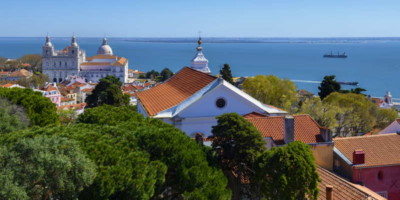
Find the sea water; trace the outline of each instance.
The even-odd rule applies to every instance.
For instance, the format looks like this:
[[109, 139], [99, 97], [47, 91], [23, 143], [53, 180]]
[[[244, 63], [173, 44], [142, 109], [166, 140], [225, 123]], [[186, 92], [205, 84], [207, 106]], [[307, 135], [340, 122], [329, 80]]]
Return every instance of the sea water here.
[[[217, 74], [224, 63], [229, 63], [234, 76], [274, 75], [283, 78], [294, 80], [299, 89], [305, 89], [317, 95], [319, 83], [325, 75], [336, 75], [337, 81], [344, 81], [359, 82], [359, 86], [367, 90], [366, 94], [373, 96], [383, 96], [386, 91], [390, 91], [394, 97], [400, 98], [400, 38], [299, 38], [240, 38], [236, 39], [216, 38], [203, 38], [203, 53], [209, 61], [209, 66], [213, 74]], [[195, 38], [109, 38], [108, 42], [115, 55], [122, 56], [129, 59], [129, 68], [147, 72], [152, 69], [160, 71], [164, 68], [168, 68], [176, 72], [184, 66], [190, 66], [191, 60], [195, 55], [197, 44]], [[41, 48], [44, 43], [44, 38], [22, 38], [2, 37], [0, 41], [0, 56], [8, 58], [17, 58], [25, 54], [41, 54]], [[77, 38], [79, 46], [86, 51], [87, 56], [95, 55], [98, 48], [102, 42], [102, 38]], [[70, 44], [70, 38], [52, 38], [52, 42], [56, 49], [62, 49]], [[323, 54], [329, 54], [332, 50], [333, 54], [346, 52], [349, 57], [345, 59], [335, 58], [323, 58]], [[344, 86], [346, 90], [352, 86]]]

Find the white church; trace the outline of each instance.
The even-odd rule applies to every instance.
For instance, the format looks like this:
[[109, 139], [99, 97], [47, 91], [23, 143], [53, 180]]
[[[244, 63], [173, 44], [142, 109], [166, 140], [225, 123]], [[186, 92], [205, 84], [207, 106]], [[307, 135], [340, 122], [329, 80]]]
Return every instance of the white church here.
[[138, 100], [138, 112], [146, 116], [160, 119], [167, 123], [171, 124], [185, 132], [188, 136], [193, 137], [197, 134], [201, 134], [206, 137], [211, 135], [212, 126], [217, 124], [215, 117], [225, 113], [235, 112], [242, 115], [248, 114], [254, 112], [260, 113], [269, 116], [282, 116], [287, 114], [287, 112], [260, 102], [223, 79], [210, 75], [211, 72], [208, 66], [208, 61], [203, 54], [201, 45], [202, 43], [201, 38], [199, 38], [197, 50], [197, 54], [192, 61], [191, 67], [184, 67], [172, 77], [163, 83], [155, 87], [137, 94]]
[[97, 55], [90, 57], [86, 57], [86, 54], [84, 50], [80, 49], [75, 36], [72, 37], [71, 44], [62, 50], [55, 50], [49, 36], [47, 36], [46, 41], [42, 49], [42, 73], [47, 74], [51, 82], [62, 82], [67, 76], [79, 76], [83, 78], [88, 82], [97, 82], [102, 78], [108, 75], [112, 75], [118, 78], [123, 82], [126, 82], [128, 78], [128, 60], [123, 57], [119, 57], [113, 54], [112, 48], [108, 45], [107, 38], [104, 38], [102, 43], [97, 51]]

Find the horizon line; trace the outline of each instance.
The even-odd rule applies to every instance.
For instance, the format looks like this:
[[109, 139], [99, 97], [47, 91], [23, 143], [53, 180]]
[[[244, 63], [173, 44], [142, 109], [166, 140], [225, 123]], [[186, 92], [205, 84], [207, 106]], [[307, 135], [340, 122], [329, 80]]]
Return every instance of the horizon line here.
[[[253, 39], [264, 38], [283, 39], [287, 39], [291, 38], [298, 39], [322, 39], [343, 38], [400, 38], [400, 34], [399, 36], [208, 36], [204, 37], [204, 36], [201, 38], [240, 38]], [[194, 38], [198, 39], [198, 36], [145, 36], [111, 36], [105, 38], [164, 38], [162, 39], [171, 38], [186, 38], [190, 39]], [[42, 38], [47, 36], [46, 34], [42, 36], [0, 36], [0, 38]], [[78, 38], [104, 38], [104, 36], [78, 36], [74, 35]], [[51, 36], [51, 33], [49, 36], [52, 38], [70, 38], [73, 36]]]

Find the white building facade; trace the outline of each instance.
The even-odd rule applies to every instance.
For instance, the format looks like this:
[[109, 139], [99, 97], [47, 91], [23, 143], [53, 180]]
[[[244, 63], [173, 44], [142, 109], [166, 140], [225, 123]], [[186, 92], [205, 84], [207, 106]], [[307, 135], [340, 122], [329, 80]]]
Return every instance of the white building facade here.
[[98, 82], [101, 78], [112, 75], [120, 79], [123, 83], [127, 82], [128, 76], [128, 61], [126, 58], [115, 56], [110, 46], [109, 46], [106, 38], [103, 39], [103, 43], [99, 48], [95, 56], [86, 58], [86, 54], [84, 50], [80, 49], [75, 36], [72, 36], [71, 45], [62, 50], [55, 50], [49, 36], [46, 37], [46, 42], [42, 48], [42, 55], [43, 59], [42, 64], [42, 72], [49, 77], [50, 81], [57, 82], [62, 82], [67, 76], [79, 76], [83, 78], [88, 82]]

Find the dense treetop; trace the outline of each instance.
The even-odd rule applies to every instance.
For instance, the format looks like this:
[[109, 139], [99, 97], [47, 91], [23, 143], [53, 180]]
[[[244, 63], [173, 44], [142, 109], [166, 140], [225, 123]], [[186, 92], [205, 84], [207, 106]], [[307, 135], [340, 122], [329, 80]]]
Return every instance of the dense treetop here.
[[296, 91], [296, 87], [294, 83], [289, 80], [285, 79], [280, 79], [277, 77], [272, 75], [266, 76], [262, 75], [258, 75], [252, 78], [248, 78], [244, 81], [243, 86], [244, 91], [253, 97], [266, 104], [271, 105], [287, 110], [291, 110], [292, 106], [297, 100]]
[[[86, 156], [97, 165], [97, 175], [92, 184], [79, 193], [79, 197], [83, 199], [173, 199], [179, 198], [194, 199], [230, 199], [231, 192], [227, 187], [227, 181], [221, 170], [213, 167], [208, 163], [206, 153], [202, 147], [179, 130], [156, 119], [144, 118], [129, 107], [102, 106], [89, 109], [78, 119], [77, 123], [69, 126], [57, 126], [26, 130], [0, 136], [0, 144], [13, 145], [19, 138], [34, 138], [40, 136], [51, 136], [64, 137], [76, 141]], [[111, 120], [106, 120], [107, 116]]]
[[25, 109], [31, 125], [44, 126], [51, 124], [55, 124], [59, 123], [58, 114], [57, 116], [56, 108], [55, 104], [51, 102], [49, 98], [43, 96], [40, 92], [36, 92], [30, 89], [12, 88], [0, 88], [0, 98], [6, 99], [17, 106], [21, 106]]
[[96, 173], [95, 164], [85, 156], [75, 142], [66, 138], [55, 136], [38, 136], [33, 138], [18, 138], [15, 143], [8, 143], [0, 152], [0, 164], [1, 168], [0, 173], [0, 199], [75, 199], [81, 190], [93, 183]]
[[85, 100], [89, 108], [90, 107], [94, 107], [104, 105], [124, 106], [129, 105], [130, 98], [128, 94], [123, 94], [121, 89], [122, 83], [119, 79], [114, 76], [109, 75], [104, 78], [100, 79], [100, 81], [96, 86], [90, 95]]
[[299, 141], [295, 141], [288, 144], [283, 147], [274, 147], [270, 150], [265, 152], [259, 159], [256, 169], [256, 177], [261, 184], [261, 192], [264, 198], [270, 200], [291, 200], [308, 199], [317, 199], [318, 195], [318, 187], [319, 177], [316, 171], [316, 166], [314, 157], [309, 146]]

